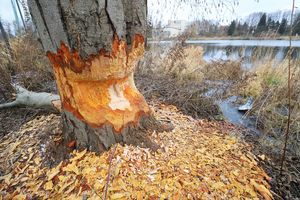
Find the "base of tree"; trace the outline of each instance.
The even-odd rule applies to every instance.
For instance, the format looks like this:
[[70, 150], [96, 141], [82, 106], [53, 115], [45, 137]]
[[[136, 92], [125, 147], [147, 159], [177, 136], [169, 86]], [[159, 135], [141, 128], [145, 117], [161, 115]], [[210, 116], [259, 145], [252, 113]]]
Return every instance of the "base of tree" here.
[[71, 113], [65, 110], [64, 111], [62, 117], [63, 123], [64, 143], [71, 146], [75, 146], [79, 149], [83, 148], [100, 153], [107, 150], [111, 146], [116, 143], [124, 144], [128, 144], [141, 147], [148, 148], [155, 151], [160, 148], [159, 145], [152, 141], [149, 137], [149, 133], [155, 130], [159, 132], [162, 131], [169, 131], [173, 129], [171, 125], [166, 125], [162, 124], [154, 118], [154, 116], [145, 114], [140, 116], [140, 118], [137, 124], [129, 124], [120, 131], [122, 132], [116, 132], [111, 125], [103, 125], [103, 127], [95, 128], [77, 118]]

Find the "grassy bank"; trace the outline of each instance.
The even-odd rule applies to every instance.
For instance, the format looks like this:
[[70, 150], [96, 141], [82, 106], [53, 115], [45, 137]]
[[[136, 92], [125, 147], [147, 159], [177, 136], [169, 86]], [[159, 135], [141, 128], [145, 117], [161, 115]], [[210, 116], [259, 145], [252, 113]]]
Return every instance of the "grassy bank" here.
[[[203, 51], [202, 47], [187, 46], [185, 47], [178, 43], [165, 53], [159, 47], [155, 47], [147, 52], [144, 60], [140, 65], [136, 76], [138, 85], [141, 90], [147, 98], [157, 98], [168, 103], [175, 105], [184, 112], [194, 117], [207, 118], [216, 118], [221, 114], [218, 108], [214, 103], [216, 99], [224, 99], [229, 96], [233, 95], [238, 96], [246, 101], [248, 97], [254, 97], [254, 107], [246, 115], [256, 119], [256, 126], [264, 133], [261, 139], [266, 146], [280, 153], [287, 122], [287, 73], [288, 61], [285, 59], [279, 63], [274, 60], [271, 54], [262, 60], [261, 56], [262, 52], [259, 47], [253, 55], [253, 68], [249, 71], [245, 71], [241, 66], [241, 62], [223, 61], [216, 61], [211, 63], [207, 63], [202, 59]], [[300, 156], [300, 83], [296, 77], [300, 77], [299, 61], [295, 59], [292, 63], [293, 80], [291, 136], [289, 144], [289, 149], [294, 154]], [[220, 90], [223, 92], [217, 96], [209, 96], [205, 95], [211, 90]], [[243, 102], [236, 102], [242, 104]]]
[[[288, 88], [287, 84], [288, 70], [288, 62], [286, 58], [280, 64], [273, 60], [270, 60], [258, 65], [248, 72], [240, 82], [235, 85], [235, 94], [247, 97], [252, 96], [255, 100], [253, 109], [246, 114], [256, 116], [257, 122], [257, 126], [262, 129], [265, 134], [273, 139], [273, 142], [265, 142], [271, 147], [275, 146], [278, 148], [282, 147], [282, 144], [286, 127], [288, 115]], [[291, 123], [289, 147], [296, 155], [300, 156], [300, 83], [298, 79], [300, 76], [299, 60], [295, 60], [291, 62], [292, 74], [292, 88], [291, 99], [292, 103], [291, 108]]]

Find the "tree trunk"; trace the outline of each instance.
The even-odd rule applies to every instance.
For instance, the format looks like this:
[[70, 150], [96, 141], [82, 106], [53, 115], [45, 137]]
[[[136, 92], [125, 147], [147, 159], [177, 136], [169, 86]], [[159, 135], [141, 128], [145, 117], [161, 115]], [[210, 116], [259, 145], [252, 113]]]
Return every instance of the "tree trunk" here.
[[62, 103], [64, 131], [65, 142], [76, 141], [77, 147], [86, 147], [91, 150], [100, 152], [105, 150], [116, 142], [132, 144], [154, 148], [158, 147], [148, 139], [145, 130], [161, 128], [160, 124], [155, 120], [145, 100], [135, 86], [133, 76], [135, 66], [144, 53], [144, 41], [146, 30], [146, 11], [147, 7], [146, 0], [28, 0], [30, 11], [44, 48], [53, 66], [55, 76]]

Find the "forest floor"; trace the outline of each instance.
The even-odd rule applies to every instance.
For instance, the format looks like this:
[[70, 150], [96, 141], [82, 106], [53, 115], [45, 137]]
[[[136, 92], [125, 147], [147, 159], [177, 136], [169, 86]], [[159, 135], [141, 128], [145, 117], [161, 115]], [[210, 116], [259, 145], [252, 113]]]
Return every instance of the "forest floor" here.
[[[257, 199], [283, 199], [287, 197], [297, 197], [297, 186], [292, 185], [294, 178], [299, 179], [299, 171], [295, 170], [292, 176], [283, 174], [284, 180], [278, 182], [279, 170], [276, 160], [269, 151], [256, 147], [256, 141], [254, 137], [245, 138], [246, 131], [229, 123], [222, 121], [197, 120], [180, 112], [175, 106], [158, 103], [152, 103], [152, 108], [157, 119], [171, 122], [175, 127], [172, 132], [149, 133], [150, 137], [162, 147], [156, 153], [140, 147], [115, 145], [108, 151], [100, 155], [90, 152], [73, 150], [61, 145], [62, 140], [60, 119], [59, 115], [30, 110], [23, 111], [19, 108], [0, 111], [2, 130], [9, 131], [0, 137], [0, 199], [239, 199], [244, 198]], [[297, 166], [296, 161], [288, 158], [288, 162], [296, 162], [291, 165], [299, 169], [299, 161]], [[67, 157], [65, 152], [70, 152]]]

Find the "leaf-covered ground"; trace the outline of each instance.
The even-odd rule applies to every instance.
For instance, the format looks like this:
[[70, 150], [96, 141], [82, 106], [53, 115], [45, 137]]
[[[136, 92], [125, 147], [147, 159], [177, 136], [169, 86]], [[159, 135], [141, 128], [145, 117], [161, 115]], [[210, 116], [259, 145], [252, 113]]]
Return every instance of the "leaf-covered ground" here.
[[70, 158], [51, 168], [49, 166], [49, 159], [45, 153], [45, 149], [49, 148], [49, 144], [56, 151], [55, 145], [61, 142], [61, 132], [59, 126], [59, 116], [53, 115], [39, 117], [25, 124], [17, 131], [11, 133], [0, 139], [0, 199], [103, 199], [107, 188], [107, 199], [254, 199], [259, 198], [272, 199], [268, 183], [270, 179], [266, 173], [259, 167], [254, 156], [250, 152], [250, 147], [236, 136], [237, 128], [225, 122], [212, 122], [204, 120], [196, 120], [179, 112], [174, 106], [156, 105], [154, 108], [156, 117], [163, 121], [171, 121], [176, 128], [171, 132], [151, 133], [151, 138], [161, 145], [162, 149], [157, 152], [153, 152], [139, 147], [115, 145], [108, 151], [100, 155], [85, 151], [73, 151]]

